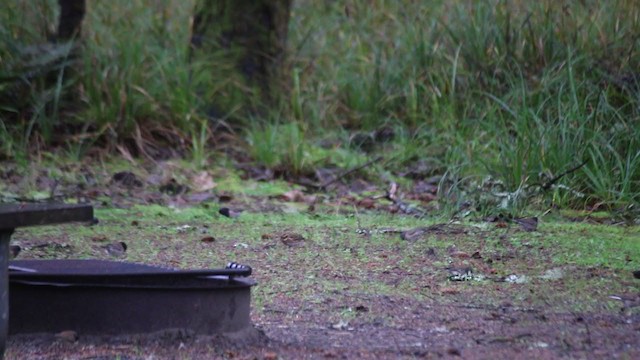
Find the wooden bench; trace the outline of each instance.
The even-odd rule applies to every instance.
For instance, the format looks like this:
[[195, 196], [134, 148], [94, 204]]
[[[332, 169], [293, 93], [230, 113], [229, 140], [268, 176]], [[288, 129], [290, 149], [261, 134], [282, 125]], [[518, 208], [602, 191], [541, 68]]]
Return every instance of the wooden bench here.
[[8, 334], [9, 316], [9, 294], [8, 263], [10, 255], [9, 246], [10, 238], [15, 228], [22, 227], [63, 223], [77, 221], [89, 221], [93, 219], [93, 210], [92, 205], [47, 204], [0, 204], [0, 359], [4, 358], [4, 353]]

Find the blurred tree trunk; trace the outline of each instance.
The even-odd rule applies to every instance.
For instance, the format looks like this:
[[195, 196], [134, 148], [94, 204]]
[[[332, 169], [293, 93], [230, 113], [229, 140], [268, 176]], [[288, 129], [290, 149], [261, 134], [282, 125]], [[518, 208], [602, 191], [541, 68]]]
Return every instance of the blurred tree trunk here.
[[[68, 46], [68, 52], [61, 52], [61, 55], [65, 55], [61, 59], [65, 68], [65, 78], [70, 78], [74, 76], [76, 72], [74, 64], [76, 59], [78, 59], [81, 53], [81, 43], [80, 39], [82, 24], [86, 10], [86, 0], [57, 0], [60, 8], [58, 27], [56, 35], [53, 41], [59, 44], [63, 47]], [[54, 85], [60, 72], [58, 71], [49, 75], [49, 82]], [[74, 43], [69, 43], [72, 39]]]
[[211, 99], [217, 99], [213, 105], [218, 116], [223, 116], [238, 108], [247, 108], [253, 111], [261, 106], [276, 106], [288, 88], [288, 73], [285, 69], [287, 34], [292, 0], [197, 0], [192, 31], [190, 56], [192, 61], [205, 63], [205, 70], [217, 93], [209, 94]]
[[79, 90], [77, 86], [68, 87], [69, 84], [73, 84], [79, 73], [78, 64], [82, 50], [81, 34], [82, 24], [86, 10], [86, 0], [58, 0], [59, 10], [57, 33], [48, 40], [53, 45], [47, 48], [47, 58], [52, 59], [47, 65], [49, 69], [45, 76], [44, 83], [49, 90], [59, 94], [55, 99], [46, 103], [44, 109], [50, 121], [40, 122], [39, 134], [50, 144], [60, 141], [71, 129], [60, 114], [64, 112], [67, 105], [76, 103], [79, 96]]
[[86, 4], [85, 0], [58, 0], [60, 8], [60, 13], [57, 33], [56, 38], [57, 41], [64, 41], [73, 39], [75, 37], [80, 35], [81, 27], [86, 9]]

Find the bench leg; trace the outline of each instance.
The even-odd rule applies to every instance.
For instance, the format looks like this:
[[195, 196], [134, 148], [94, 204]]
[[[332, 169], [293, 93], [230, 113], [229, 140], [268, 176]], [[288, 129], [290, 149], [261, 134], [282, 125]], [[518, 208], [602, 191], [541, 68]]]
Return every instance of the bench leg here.
[[8, 261], [10, 256], [9, 251], [9, 244], [11, 235], [14, 230], [0, 230], [0, 359], [3, 359], [8, 335], [9, 317], [9, 296]]

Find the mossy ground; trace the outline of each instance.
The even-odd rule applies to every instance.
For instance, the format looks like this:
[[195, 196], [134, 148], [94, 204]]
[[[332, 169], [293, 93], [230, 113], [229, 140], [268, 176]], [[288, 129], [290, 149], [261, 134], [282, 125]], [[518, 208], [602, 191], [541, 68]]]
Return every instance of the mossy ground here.
[[[525, 232], [516, 227], [500, 228], [492, 223], [467, 223], [453, 226], [464, 231], [445, 231], [410, 242], [401, 239], [398, 232], [436, 223], [439, 219], [423, 219], [377, 212], [358, 211], [347, 214], [328, 207], [316, 213], [244, 212], [239, 218], [231, 219], [218, 214], [216, 205], [186, 208], [170, 208], [162, 206], [135, 206], [129, 209], [97, 209], [98, 224], [93, 226], [79, 225], [51, 226], [18, 230], [12, 239], [24, 248], [21, 258], [111, 258], [101, 245], [123, 240], [129, 246], [124, 260], [182, 268], [222, 268], [229, 260], [251, 265], [259, 285], [254, 289], [255, 313], [259, 315], [282, 294], [292, 293], [302, 301], [309, 301], [343, 289], [371, 295], [403, 295], [421, 299], [428, 298], [446, 302], [458, 299], [457, 295], [441, 295], [441, 288], [453, 288], [461, 295], [472, 293], [484, 303], [497, 304], [507, 299], [521, 306], [545, 304], [557, 310], [613, 310], [608, 295], [639, 292], [640, 283], [632, 278], [631, 272], [640, 268], [640, 228], [542, 219], [536, 232]], [[475, 273], [487, 276], [486, 281], [450, 282], [446, 268], [471, 266]], [[282, 232], [301, 234], [306, 239], [300, 247], [289, 247], [272, 235]], [[525, 284], [501, 282], [501, 278], [512, 274], [527, 276]], [[30, 246], [43, 243], [60, 244], [64, 247], [36, 247], [31, 251]], [[546, 280], [541, 276], [556, 269], [559, 278]], [[210, 235], [216, 240], [210, 243], [200, 240]]]
[[[291, 203], [284, 194], [301, 187], [284, 181], [244, 180], [232, 170], [217, 167], [208, 171], [217, 185], [210, 191], [162, 194], [151, 183], [154, 177], [187, 185], [199, 171], [168, 166], [161, 170], [122, 167], [116, 170], [131, 171], [145, 185], [128, 187], [113, 180], [113, 167], [80, 171], [81, 164], [59, 169], [60, 190], [71, 201], [88, 197], [96, 207], [97, 225], [73, 224], [18, 229], [11, 240], [22, 247], [20, 259], [111, 259], [187, 269], [220, 268], [231, 260], [252, 266], [257, 285], [252, 289], [252, 320], [271, 340], [269, 350], [284, 358], [308, 358], [343, 355], [349, 357], [405, 357], [446, 355], [450, 351], [473, 356], [484, 352], [488, 357], [511, 356], [523, 352], [537, 358], [580, 357], [594, 349], [618, 356], [634, 357], [633, 346], [639, 338], [637, 296], [640, 291], [640, 281], [633, 278], [632, 271], [640, 269], [640, 227], [617, 224], [607, 213], [587, 213], [552, 209], [540, 217], [536, 231], [527, 231], [516, 222], [495, 222], [466, 216], [453, 221], [437, 210], [419, 218], [391, 211], [392, 203], [379, 195], [382, 187], [373, 185], [360, 192], [302, 194], [314, 198]], [[63, 358], [78, 358], [75, 353], [143, 358], [148, 354], [189, 359], [229, 358], [224, 349], [205, 347], [199, 342], [189, 342], [183, 353], [171, 345], [101, 344], [88, 345], [82, 341], [68, 345], [11, 340], [7, 357], [17, 359], [25, 348]], [[26, 197], [32, 190], [47, 193], [46, 167], [31, 175], [22, 173], [20, 182], [7, 182], [3, 191]], [[450, 270], [471, 268], [473, 280], [452, 282]], [[110, 255], [104, 246], [122, 241], [128, 245], [124, 256]], [[245, 210], [236, 218], [226, 217], [217, 212], [222, 206]], [[247, 358], [266, 356], [262, 348], [235, 350]], [[424, 234], [406, 241], [401, 235], [403, 231], [426, 227]], [[92, 186], [77, 184], [82, 177], [96, 179]], [[299, 235], [305, 239], [292, 244], [286, 240]], [[373, 210], [363, 205], [361, 199], [373, 201]], [[625, 301], [609, 298], [617, 295]], [[172, 176], [160, 176], [166, 171]]]

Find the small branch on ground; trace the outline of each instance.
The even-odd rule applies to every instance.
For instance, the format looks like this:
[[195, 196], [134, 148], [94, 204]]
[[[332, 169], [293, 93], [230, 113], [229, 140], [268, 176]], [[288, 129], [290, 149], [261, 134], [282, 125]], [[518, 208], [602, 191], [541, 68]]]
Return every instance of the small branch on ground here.
[[572, 168], [567, 170], [556, 176], [544, 183], [540, 183], [534, 184], [531, 186], [536, 186], [536, 185], [540, 186], [541, 189], [545, 191], [550, 189], [553, 185], [563, 177], [574, 172], [578, 170], [587, 164], [587, 159], [580, 164]]
[[365, 163], [355, 167], [340, 174], [334, 178], [322, 184], [318, 184], [307, 182], [297, 182], [297, 184], [310, 188], [317, 191], [324, 191], [330, 185], [342, 179], [351, 174], [364, 168], [369, 166], [374, 163], [383, 160], [383, 156], [379, 156], [366, 162]]
[[333, 179], [324, 183], [324, 184], [320, 185], [320, 190], [325, 190], [327, 186], [328, 186], [345, 177], [351, 174], [364, 168], [369, 166], [374, 163], [382, 160], [384, 158], [381, 156], [379, 156], [375, 158], [371, 160], [370, 160], [363, 164], [355, 167], [337, 176]]

